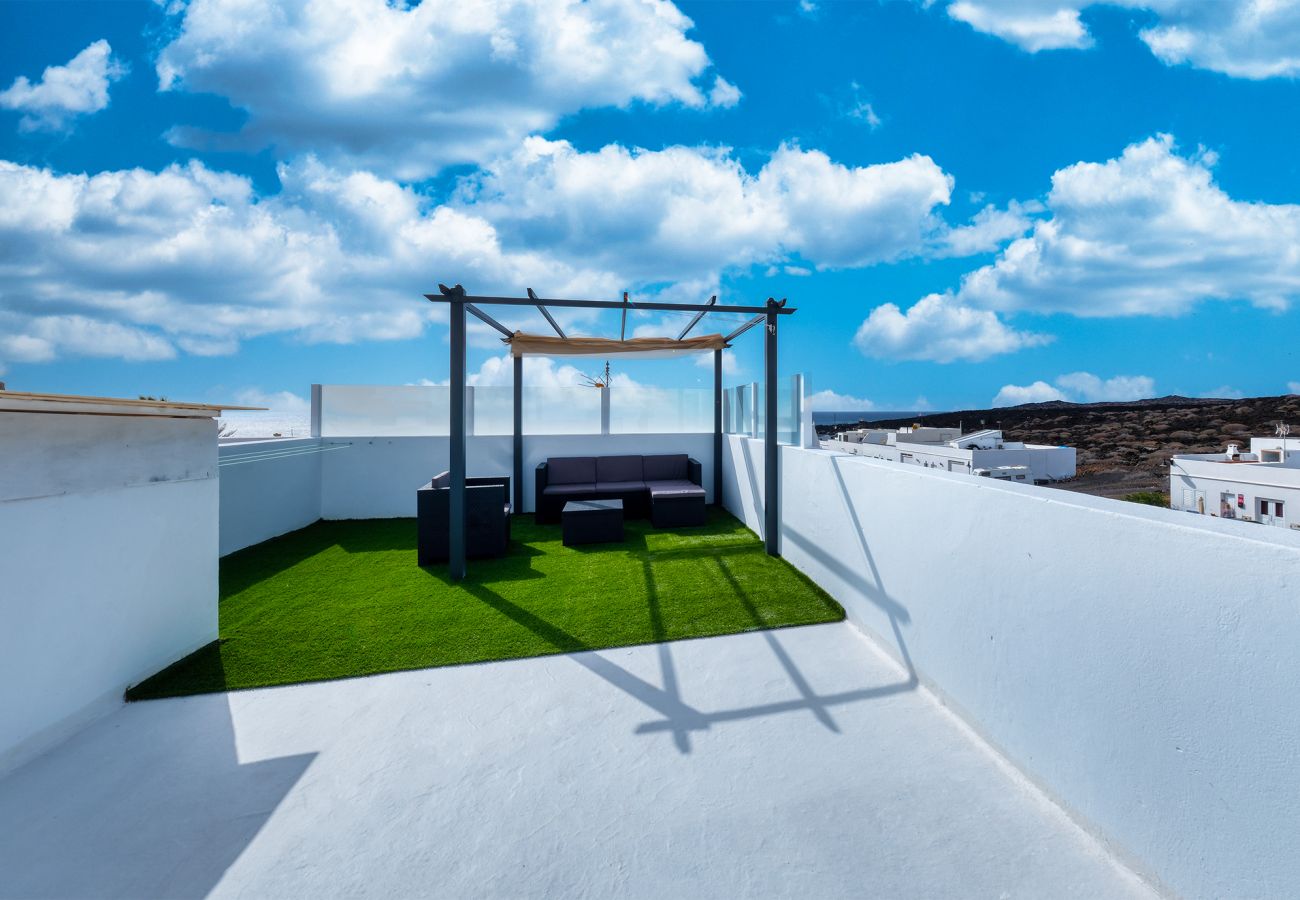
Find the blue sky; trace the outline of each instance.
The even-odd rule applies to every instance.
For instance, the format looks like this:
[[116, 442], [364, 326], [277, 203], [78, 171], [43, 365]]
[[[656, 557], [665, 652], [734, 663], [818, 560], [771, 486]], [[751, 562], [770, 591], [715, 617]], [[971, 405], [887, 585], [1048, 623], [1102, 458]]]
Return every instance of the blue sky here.
[[[1156, 394], [1259, 395], [1300, 390], [1292, 341], [1300, 315], [1300, 115], [1300, 10], [1288, 2], [1250, 15], [1246, 5], [1185, 0], [959, 0], [816, 3], [508, 2], [488, 8], [429, 2], [416, 9], [300, 1], [248, 11], [232, 0], [183, 3], [0, 4], [0, 376], [14, 389], [294, 404], [311, 383], [409, 383], [447, 378], [445, 328], [419, 295], [443, 280], [477, 291], [561, 295], [758, 302], [772, 294], [800, 307], [783, 335], [783, 372], [805, 371], [823, 407], [954, 408], [1047, 399], [1128, 399]], [[677, 361], [618, 367], [634, 381], [707, 385], [709, 370]], [[759, 377], [762, 343], [754, 336], [737, 344], [732, 381]], [[469, 366], [489, 384], [501, 346], [477, 330]], [[669, 332], [684, 316], [636, 318], [641, 333]], [[572, 329], [610, 334], [617, 319], [571, 319]], [[569, 368], [537, 366], [536, 379], [572, 379]]]

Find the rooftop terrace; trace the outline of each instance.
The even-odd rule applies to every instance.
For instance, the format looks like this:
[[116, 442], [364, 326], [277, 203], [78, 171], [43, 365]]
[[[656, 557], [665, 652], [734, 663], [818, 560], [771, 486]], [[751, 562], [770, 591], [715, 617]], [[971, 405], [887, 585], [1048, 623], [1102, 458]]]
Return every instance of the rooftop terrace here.
[[0, 783], [0, 822], [15, 824], [0, 843], [1, 896], [232, 897], [236, 896], [679, 897], [683, 896], [1117, 898], [1150, 896], [1135, 879], [980, 744], [901, 669], [843, 623], [621, 649], [426, 670], [300, 686], [133, 703]]
[[[1299, 882], [1300, 722], [1292, 688], [1300, 677], [1294, 573], [1300, 572], [1300, 534], [838, 454], [809, 447], [799, 404], [779, 404], [790, 439], [776, 450], [759, 439], [759, 393], [750, 386], [724, 393], [722, 436], [693, 414], [659, 417], [639, 430], [617, 410], [650, 405], [605, 389], [566, 433], [541, 433], [503, 434], [486, 392], [465, 443], [469, 477], [521, 470], [511, 553], [496, 561], [472, 559], [463, 582], [414, 564], [415, 489], [447, 466], [447, 432], [373, 433], [325, 414], [312, 438], [218, 446], [210, 411], [0, 410], [0, 814], [0, 897], [390, 894], [664, 896], [1124, 897], [1155, 890], [1203, 898], [1287, 896]], [[712, 517], [704, 527], [657, 530], [631, 519], [624, 542], [571, 550], [530, 516], [537, 463], [555, 456], [686, 453], [698, 460]], [[326, 409], [384, 410], [384, 389], [318, 390]], [[414, 409], [447, 388], [398, 388]]]

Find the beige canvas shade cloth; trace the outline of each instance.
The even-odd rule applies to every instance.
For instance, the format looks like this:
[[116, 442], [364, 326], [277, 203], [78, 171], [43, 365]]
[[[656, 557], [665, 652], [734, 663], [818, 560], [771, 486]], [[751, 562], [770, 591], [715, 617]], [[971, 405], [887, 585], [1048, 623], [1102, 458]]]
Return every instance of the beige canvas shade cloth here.
[[713, 351], [727, 347], [724, 336], [717, 334], [702, 335], [679, 340], [657, 337], [622, 340], [588, 337], [565, 337], [527, 334], [516, 331], [508, 341], [513, 356], [539, 355], [556, 356], [609, 356], [626, 354], [659, 355], [665, 356], [691, 352]]

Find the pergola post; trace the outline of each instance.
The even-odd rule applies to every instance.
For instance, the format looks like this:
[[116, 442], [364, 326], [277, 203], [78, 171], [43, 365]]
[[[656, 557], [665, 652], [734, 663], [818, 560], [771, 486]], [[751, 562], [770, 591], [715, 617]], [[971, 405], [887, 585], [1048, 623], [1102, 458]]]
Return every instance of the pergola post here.
[[778, 310], [782, 305], [770, 297], [767, 302], [765, 337], [765, 420], [764, 424], [765, 462], [765, 531], [764, 536], [766, 552], [772, 556], [779, 556], [779, 496], [777, 426], [778, 411], [777, 394], [777, 336]]
[[[541, 298], [530, 288], [526, 298], [495, 296], [468, 296], [461, 285], [450, 287], [439, 283], [439, 294], [424, 294], [429, 301], [448, 303], [450, 315], [450, 457], [449, 576], [456, 581], [466, 576], [467, 535], [466, 530], [466, 317], [468, 312], [499, 332], [511, 347], [514, 358], [514, 391], [513, 504], [517, 512], [523, 505], [522, 392], [522, 356], [557, 339], [514, 333], [478, 307], [483, 306], [535, 306], [552, 325], [561, 343], [572, 344], [551, 314], [549, 308], [619, 310], [622, 315], [619, 342], [585, 339], [584, 347], [602, 343], [615, 344], [614, 352], [659, 350], [671, 340], [626, 340], [626, 320], [628, 309], [697, 313], [675, 340], [679, 348], [704, 350], [682, 343], [705, 313], [745, 314], [753, 317], [726, 336], [716, 335], [695, 342], [714, 349], [714, 503], [722, 504], [722, 466], [724, 397], [722, 390], [723, 349], [743, 333], [766, 322], [765, 485], [765, 543], [768, 554], [779, 555], [779, 516], [777, 366], [777, 325], [779, 317], [797, 311], [770, 297], [764, 306], [718, 305], [716, 295], [703, 304], [650, 301], [633, 303], [625, 293], [622, 302]], [[735, 410], [736, 416], [752, 415], [749, 433], [756, 438], [759, 413], [756, 395], [752, 407]], [[758, 382], [751, 384], [748, 395], [758, 394]], [[601, 418], [608, 423], [607, 410]]]
[[458, 285], [448, 293], [450, 320], [450, 444], [449, 565], [449, 575], [452, 580], [462, 580], [466, 574], [466, 447], [465, 416], [466, 359], [465, 291]]
[[714, 354], [714, 417], [713, 462], [714, 506], [723, 506], [722, 488], [723, 468], [722, 456], [723, 448], [723, 349], [715, 349]]
[[523, 470], [522, 398], [523, 372], [523, 356], [513, 356], [513, 513], [518, 514], [522, 513], [523, 498], [524, 494], [522, 482]]

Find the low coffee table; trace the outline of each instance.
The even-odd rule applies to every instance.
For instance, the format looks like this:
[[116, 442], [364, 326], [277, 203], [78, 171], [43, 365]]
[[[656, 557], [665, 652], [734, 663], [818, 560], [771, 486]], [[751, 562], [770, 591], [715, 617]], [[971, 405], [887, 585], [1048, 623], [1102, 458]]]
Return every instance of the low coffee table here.
[[564, 546], [623, 541], [623, 502], [619, 499], [566, 501], [561, 514], [563, 541]]

